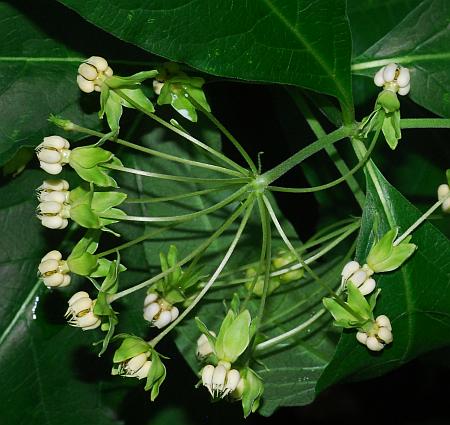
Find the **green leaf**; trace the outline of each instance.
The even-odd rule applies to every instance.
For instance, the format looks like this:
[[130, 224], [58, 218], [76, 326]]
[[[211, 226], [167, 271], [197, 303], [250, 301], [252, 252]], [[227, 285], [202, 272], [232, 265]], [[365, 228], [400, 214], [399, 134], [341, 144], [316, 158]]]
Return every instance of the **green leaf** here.
[[[345, 2], [338, 0], [324, 0], [312, 3], [308, 0], [289, 2], [278, 0], [266, 0], [255, 2], [236, 2], [232, 3], [210, 2], [207, 7], [199, 0], [190, 1], [158, 0], [151, 8], [144, 5], [139, 6], [124, 0], [118, 0], [113, 3], [106, 0], [100, 0], [92, 8], [92, 3], [78, 0], [61, 0], [63, 4], [73, 9], [89, 21], [120, 38], [151, 52], [175, 61], [183, 62], [211, 74], [257, 81], [293, 84], [335, 96], [350, 108], [351, 102], [351, 84], [349, 67], [351, 51], [351, 40], [349, 27], [345, 12]], [[149, 22], [153, 23], [150, 31], [141, 31]]]
[[[84, 54], [71, 48], [63, 42], [49, 37], [48, 31], [40, 27], [36, 20], [42, 22], [42, 7], [48, 7], [41, 3], [40, 7], [29, 4], [18, 4], [2, 1], [0, 5], [0, 15], [2, 19], [0, 30], [0, 39], [5, 40], [0, 47], [0, 105], [2, 110], [0, 148], [0, 166], [5, 163], [23, 146], [35, 147], [42, 142], [42, 138], [55, 133], [67, 137], [62, 131], [55, 131], [55, 127], [47, 121], [49, 113], [63, 111], [66, 117], [92, 128], [98, 127], [98, 120], [95, 113], [87, 113], [79, 102], [80, 92], [75, 81], [77, 68]], [[61, 13], [61, 8], [52, 6], [52, 13], [55, 19], [64, 19], [68, 17], [66, 12]], [[92, 34], [92, 30], [82, 27], [79, 31], [86, 30], [86, 35]]]
[[166, 377], [166, 369], [160, 358], [160, 357], [156, 351], [152, 350], [151, 359], [151, 365], [147, 379], [145, 387], [146, 391], [150, 390], [150, 398], [153, 402], [157, 397], [159, 393], [159, 389]]
[[[450, 344], [450, 321], [448, 313], [450, 302], [450, 293], [444, 289], [448, 283], [448, 276], [450, 272], [450, 262], [444, 260], [450, 256], [450, 241], [430, 223], [424, 223], [414, 233], [414, 240], [418, 247], [416, 253], [399, 269], [394, 272], [377, 275], [377, 284], [382, 291], [378, 299], [374, 313], [375, 317], [384, 313], [392, 322], [394, 342], [377, 356], [356, 342], [354, 333], [343, 333], [334, 356], [318, 383], [318, 391], [322, 391], [327, 387], [344, 379], [362, 379], [381, 375], [403, 364], [424, 353]], [[380, 237], [394, 226], [398, 226], [402, 232], [421, 216], [420, 212], [413, 206], [394, 188], [387, 182], [378, 170], [373, 170], [381, 191], [377, 191], [373, 183], [369, 180], [367, 186], [368, 192], [361, 230], [358, 241], [357, 260], [362, 261], [366, 258], [375, 237]], [[373, 235], [374, 220], [378, 220], [377, 234]]]
[[356, 73], [372, 77], [381, 66], [391, 62], [398, 63], [410, 69], [411, 73], [411, 89], [410, 96], [418, 104], [442, 116], [450, 116], [450, 75], [448, 71], [450, 64], [450, 52], [448, 48], [450, 44], [450, 30], [448, 26], [448, 17], [450, 13], [450, 3], [445, 0], [424, 0], [414, 9], [387, 34], [354, 60], [355, 64], [353, 69]]

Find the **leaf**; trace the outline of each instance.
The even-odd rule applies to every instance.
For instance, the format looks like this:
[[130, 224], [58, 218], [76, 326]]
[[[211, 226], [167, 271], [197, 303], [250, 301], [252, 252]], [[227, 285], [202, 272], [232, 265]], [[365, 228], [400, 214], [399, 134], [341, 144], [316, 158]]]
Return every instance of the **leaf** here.
[[381, 66], [391, 62], [396, 62], [409, 68], [411, 72], [411, 98], [420, 105], [439, 115], [450, 116], [450, 75], [448, 71], [450, 64], [450, 30], [448, 26], [448, 17], [450, 13], [450, 4], [445, 0], [424, 0], [387, 34], [354, 60], [353, 71], [359, 74], [372, 77]]
[[[73, 9], [87, 20], [120, 38], [151, 52], [172, 60], [185, 63], [210, 74], [256, 81], [292, 84], [335, 96], [350, 108], [351, 102], [351, 86], [349, 65], [351, 52], [351, 36], [345, 12], [345, 2], [337, 0], [323, 0], [316, 2], [301, 0], [286, 2], [279, 0], [264, 0], [256, 2], [210, 2], [206, 4], [200, 0], [189, 1], [161, 0], [148, 4], [142, 3], [138, 6], [126, 0], [107, 1], [61, 0], [63, 4]], [[150, 24], [152, 30], [142, 31]]]
[[[449, 240], [430, 223], [424, 223], [414, 233], [413, 239], [419, 249], [398, 271], [376, 275], [377, 284], [381, 290], [374, 313], [375, 317], [384, 313], [390, 318], [393, 329], [394, 341], [379, 354], [373, 354], [362, 345], [357, 343], [353, 332], [342, 334], [335, 355], [320, 379], [317, 388], [320, 392], [331, 385], [345, 379], [365, 379], [383, 374], [403, 364], [424, 353], [450, 344], [450, 316], [447, 309], [450, 304], [450, 294], [447, 290], [450, 271], [450, 244]], [[357, 260], [364, 263], [375, 237], [380, 237], [392, 227], [400, 226], [400, 234], [422, 215], [401, 194], [386, 181], [379, 171], [375, 169], [375, 173], [380, 189], [378, 193], [370, 180], [367, 185], [368, 192], [361, 230], [358, 241]], [[378, 220], [377, 236], [372, 233], [374, 220]], [[390, 224], [382, 203], [392, 216]], [[384, 200], [380, 202], [379, 193]]]
[[[43, 137], [59, 132], [46, 121], [51, 111], [57, 113], [64, 111], [65, 116], [92, 128], [98, 127], [98, 121], [95, 113], [86, 113], [79, 101], [81, 93], [75, 82], [77, 67], [82, 60], [83, 54], [54, 39], [50, 38], [47, 32], [36, 25], [33, 18], [22, 12], [38, 9], [42, 17], [42, 8], [49, 7], [46, 2], [36, 6], [1, 1], [0, 6], [1, 23], [0, 28], [0, 37], [3, 41], [0, 46], [0, 107], [2, 111], [0, 146], [0, 166], [8, 161], [21, 147], [28, 146], [34, 147], [41, 143]], [[52, 13], [59, 17], [61, 13], [51, 3]], [[82, 31], [81, 26], [77, 31]]]

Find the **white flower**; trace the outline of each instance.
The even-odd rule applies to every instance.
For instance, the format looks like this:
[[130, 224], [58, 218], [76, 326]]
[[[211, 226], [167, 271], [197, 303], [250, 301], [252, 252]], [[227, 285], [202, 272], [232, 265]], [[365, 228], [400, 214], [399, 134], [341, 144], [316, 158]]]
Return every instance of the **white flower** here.
[[40, 219], [43, 226], [53, 229], [64, 229], [68, 224], [68, 218], [70, 218], [69, 191], [68, 192], [69, 186], [68, 181], [60, 179], [61, 180], [45, 180], [42, 185], [38, 189], [38, 199], [40, 202], [37, 209], [37, 217]]
[[70, 146], [69, 142], [65, 139], [59, 136], [54, 135], [54, 136], [45, 137], [42, 143], [36, 147], [37, 156], [40, 162], [40, 167], [49, 174], [55, 175], [61, 173], [63, 165], [69, 162], [70, 150], [69, 151]]
[[[214, 350], [205, 334], [203, 334], [198, 338], [197, 343], [197, 350], [196, 354], [197, 356], [200, 360], [204, 359], [214, 352]], [[210, 334], [215, 337], [217, 335], [212, 331], [210, 331]]]
[[202, 385], [207, 388], [213, 398], [217, 398], [218, 397], [223, 398], [225, 397], [236, 389], [241, 380], [239, 371], [235, 369], [231, 369], [231, 364], [224, 362], [220, 362], [215, 368], [213, 365], [206, 365], [202, 370]]
[[94, 91], [101, 91], [101, 87], [105, 78], [113, 76], [113, 72], [104, 58], [97, 56], [92, 56], [81, 64], [78, 69], [77, 82], [80, 90], [86, 93], [90, 93]]
[[393, 341], [392, 329], [390, 321], [388, 317], [384, 315], [379, 315], [376, 319], [373, 324], [371, 329], [368, 331], [361, 331], [357, 332], [356, 337], [359, 342], [367, 346], [370, 350], [375, 351], [381, 351], [385, 346]]
[[126, 377], [137, 378], [140, 380], [146, 378], [150, 369], [152, 362], [148, 358], [148, 353], [141, 353], [122, 363], [119, 367], [119, 375]]
[[345, 265], [341, 273], [343, 283], [352, 282], [359, 290], [364, 296], [370, 294], [375, 289], [376, 285], [375, 280], [371, 277], [374, 273], [372, 269], [366, 264], [361, 267], [359, 263], [355, 261], [351, 261]]
[[438, 195], [438, 199], [439, 201], [443, 201], [442, 205], [442, 209], [444, 213], [450, 213], [450, 189], [449, 185], [445, 184], [441, 184], [438, 188], [437, 195]]
[[44, 284], [48, 287], [64, 287], [69, 285], [71, 280], [69, 273], [70, 271], [67, 265], [67, 261], [62, 260], [62, 255], [58, 250], [53, 250], [46, 254], [42, 259], [38, 267], [40, 275], [43, 280]]
[[384, 90], [389, 90], [400, 95], [405, 95], [409, 93], [410, 89], [410, 74], [409, 69], [401, 66], [394, 63], [391, 63], [381, 68], [374, 76], [374, 81], [375, 85], [379, 86], [384, 88]]
[[170, 304], [162, 298], [161, 299], [157, 293], [149, 293], [146, 297], [144, 301], [144, 306], [143, 315], [144, 319], [152, 323], [152, 325], [160, 329], [166, 326], [177, 318], [179, 314], [178, 308]]
[[69, 325], [82, 328], [82, 330], [89, 330], [94, 329], [101, 325], [101, 319], [93, 313], [95, 302], [90, 298], [88, 293], [81, 291], [74, 294], [68, 301], [69, 307], [65, 314], [65, 316], [68, 320]]

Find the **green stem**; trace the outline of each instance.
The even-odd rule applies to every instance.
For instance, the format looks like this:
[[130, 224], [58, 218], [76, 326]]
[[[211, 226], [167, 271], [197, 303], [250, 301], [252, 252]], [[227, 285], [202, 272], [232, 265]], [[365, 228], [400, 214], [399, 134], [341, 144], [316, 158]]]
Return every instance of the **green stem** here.
[[[353, 177], [353, 173], [350, 173], [347, 165], [340, 155], [336, 148], [332, 144], [324, 148], [326, 152], [342, 176], [346, 176], [345, 180], [361, 208], [363, 208], [364, 202], [364, 194], [355, 178]], [[304, 116], [311, 129], [317, 138], [325, 137], [326, 133], [320, 123], [314, 115], [303, 95], [298, 91], [292, 91], [290, 94], [297, 106]]]
[[204, 113], [207, 118], [222, 132], [235, 147], [239, 152], [249, 166], [254, 175], [258, 173], [255, 165], [253, 161], [245, 150], [235, 137], [230, 133], [212, 113], [207, 110], [194, 99], [184, 90], [184, 93], [188, 99], [195, 107], [197, 109]]
[[308, 146], [300, 150], [289, 158], [277, 166], [263, 174], [258, 178], [263, 182], [268, 185], [305, 160], [327, 146], [331, 145], [351, 135], [354, 130], [349, 127], [342, 127], [317, 140]]
[[245, 183], [249, 182], [250, 178], [246, 177], [236, 178], [212, 179], [192, 177], [180, 176], [157, 173], [149, 172], [137, 169], [131, 168], [126, 167], [113, 164], [108, 164], [104, 163], [106, 164], [101, 164], [102, 167], [118, 171], [126, 172], [131, 174], [140, 175], [146, 177], [189, 183], [208, 184], [214, 184], [231, 185]]
[[284, 192], [295, 193], [307, 193], [319, 191], [328, 189], [333, 187], [345, 181], [362, 167], [364, 166], [369, 159], [374, 148], [377, 142], [380, 130], [379, 128], [374, 137], [368, 150], [362, 159], [354, 167], [341, 177], [329, 183], [313, 187], [305, 188], [289, 188], [274, 186], [269, 186], [268, 189], [272, 191]]
[[260, 353], [296, 335], [307, 328], [320, 318], [327, 310], [322, 308], [309, 319], [296, 327], [286, 332], [259, 344], [255, 348], [255, 352]]
[[203, 143], [184, 131], [176, 127], [157, 116], [157, 115], [140, 108], [140, 106], [127, 96], [120, 90], [116, 89], [115, 92], [134, 107], [142, 112], [163, 126], [186, 139], [195, 145], [203, 149], [208, 152], [212, 155], [226, 163], [238, 171], [245, 175], [248, 175], [248, 171], [243, 167], [238, 164], [220, 152]]
[[205, 209], [193, 213], [180, 215], [176, 216], [156, 217], [134, 216], [121, 216], [112, 214], [104, 213], [99, 215], [103, 218], [125, 221], [150, 222], [180, 222], [189, 221], [194, 219], [211, 213], [227, 205], [235, 200], [245, 193], [248, 189], [248, 186], [245, 186], [240, 189], [231, 195], [219, 202]]
[[264, 313], [267, 296], [270, 280], [271, 252], [271, 225], [264, 202], [262, 199], [261, 194], [257, 194], [257, 199], [258, 205], [261, 221], [263, 236], [263, 241], [265, 241], [265, 271], [263, 287], [263, 291], [262, 293], [258, 311], [255, 321], [254, 330], [255, 334], [255, 338], [253, 343], [255, 343], [257, 334], [261, 324]]
[[246, 211], [234, 238], [221, 262], [207, 283], [188, 307], [180, 314], [176, 320], [171, 323], [168, 327], [149, 342], [150, 345], [154, 347], [173, 329], [188, 315], [201, 300], [214, 283], [221, 272], [228, 262], [237, 245], [238, 242], [244, 230], [253, 208], [254, 203], [253, 200], [253, 196], [248, 197], [252, 202], [246, 207]]
[[444, 198], [438, 201], [430, 208], [415, 222], [400, 236], [393, 242], [393, 246], [397, 246], [398, 245], [404, 240], [423, 223], [428, 217], [444, 203], [447, 198]]
[[[237, 177], [242, 176], [242, 173], [222, 167], [197, 161], [190, 160], [161, 152], [142, 146], [136, 144], [123, 139], [114, 138], [112, 134], [108, 140], [118, 144], [144, 153], [172, 161], [200, 168], [204, 168], [230, 175], [237, 176]], [[65, 124], [63, 128], [69, 131], [74, 131], [101, 138], [105, 138], [106, 134], [80, 126], [74, 123], [70, 122], [70, 124], [63, 120]], [[57, 120], [51, 120], [57, 125], [59, 125]]]
[[446, 118], [416, 118], [412, 119], [400, 119], [400, 126], [402, 129], [421, 128], [450, 128], [450, 119]]
[[172, 267], [161, 273], [132, 287], [128, 288], [109, 297], [109, 302], [112, 302], [123, 297], [147, 287], [168, 275], [170, 273], [182, 266], [194, 258], [201, 252], [205, 250], [224, 232], [228, 229], [231, 225], [241, 214], [244, 209], [247, 208], [250, 202], [250, 196], [244, 203], [239, 206], [223, 224], [205, 241], [187, 256]]
[[206, 189], [187, 193], [171, 196], [161, 197], [151, 197], [129, 198], [125, 199], [125, 203], [130, 203], [134, 204], [139, 203], [154, 203], [167, 202], [184, 199], [196, 196], [199, 196], [212, 193], [229, 189], [229, 186], [222, 187], [214, 188], [210, 189]]

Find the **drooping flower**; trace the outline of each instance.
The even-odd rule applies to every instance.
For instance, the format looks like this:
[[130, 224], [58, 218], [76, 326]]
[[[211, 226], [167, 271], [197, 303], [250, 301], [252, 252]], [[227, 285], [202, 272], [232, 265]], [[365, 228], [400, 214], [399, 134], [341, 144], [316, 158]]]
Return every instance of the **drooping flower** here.
[[94, 329], [101, 325], [101, 320], [93, 311], [96, 302], [90, 298], [89, 294], [83, 291], [81, 291], [74, 294], [68, 301], [69, 306], [65, 314], [65, 316], [68, 320], [69, 325], [82, 328], [83, 331]]
[[64, 138], [55, 135], [53, 136], [49, 136], [44, 138], [42, 143], [37, 146], [36, 149], [37, 156], [40, 162], [40, 167], [49, 174], [55, 175], [60, 173], [64, 165], [69, 162], [70, 152], [70, 143]]
[[88, 93], [95, 91], [93, 90], [100, 92], [104, 79], [113, 75], [113, 70], [109, 67], [108, 63], [104, 58], [97, 56], [91, 56], [78, 67], [77, 83], [81, 91]]
[[53, 250], [46, 254], [42, 259], [38, 267], [40, 275], [43, 280], [44, 284], [48, 287], [64, 287], [69, 285], [71, 280], [70, 271], [65, 260], [62, 260], [62, 255], [58, 250]]

